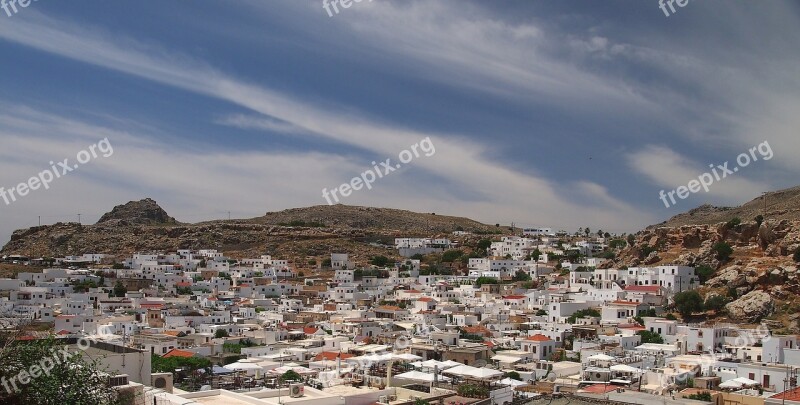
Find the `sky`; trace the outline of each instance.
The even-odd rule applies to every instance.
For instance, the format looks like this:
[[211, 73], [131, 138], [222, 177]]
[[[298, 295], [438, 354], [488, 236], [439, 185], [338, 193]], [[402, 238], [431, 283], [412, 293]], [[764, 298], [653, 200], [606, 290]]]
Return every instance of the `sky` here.
[[[0, 243], [6, 243], [15, 229], [62, 222], [93, 223], [115, 205], [150, 197], [183, 222], [255, 217], [271, 211], [332, 203], [383, 207], [468, 217], [482, 222], [550, 227], [574, 232], [580, 227], [630, 233], [702, 204], [739, 205], [769, 191], [797, 185], [800, 162], [794, 155], [800, 148], [800, 3], [789, 1], [689, 1], [684, 7], [660, 8], [658, 0], [560, 1], [375, 0], [325, 6], [322, 0], [158, 1], [39, 0], [0, 12], [0, 185]], [[714, 180], [704, 188], [690, 182], [706, 174]], [[749, 163], [732, 169], [743, 152]]]

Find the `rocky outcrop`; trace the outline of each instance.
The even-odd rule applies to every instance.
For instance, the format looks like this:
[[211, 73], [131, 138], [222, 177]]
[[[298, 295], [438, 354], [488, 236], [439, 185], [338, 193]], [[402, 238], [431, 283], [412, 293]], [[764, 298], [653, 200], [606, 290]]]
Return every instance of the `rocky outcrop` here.
[[154, 200], [148, 198], [138, 201], [132, 201], [125, 204], [116, 206], [109, 212], [103, 215], [98, 222], [98, 224], [117, 225], [146, 225], [169, 224], [177, 224], [178, 222], [167, 214]]
[[740, 322], [754, 323], [772, 314], [774, 310], [774, 300], [771, 295], [763, 291], [757, 290], [749, 293], [726, 305], [726, 310], [729, 316], [732, 320]]

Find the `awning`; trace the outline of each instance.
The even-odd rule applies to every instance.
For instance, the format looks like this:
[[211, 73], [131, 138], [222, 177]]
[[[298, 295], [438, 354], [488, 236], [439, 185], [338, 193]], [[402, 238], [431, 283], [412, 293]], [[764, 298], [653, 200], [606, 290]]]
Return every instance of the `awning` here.
[[447, 374], [456, 375], [464, 377], [472, 377], [480, 379], [490, 379], [500, 377], [504, 375], [504, 372], [485, 368], [478, 368], [465, 365], [461, 365], [444, 371], [443, 373]]
[[[426, 373], [415, 370], [408, 372], [404, 373], [394, 376], [394, 378], [411, 380], [418, 381], [430, 382], [434, 381], [434, 377], [435, 377], [433, 373]], [[449, 381], [450, 379], [446, 377], [440, 376], [435, 380], [442, 381]]]
[[610, 370], [613, 371], [628, 373], [642, 373], [641, 369], [623, 364], [616, 364], [618, 365], [614, 365], [610, 366]]
[[495, 361], [500, 361], [498, 362], [512, 364], [521, 361], [521, 358], [512, 356], [502, 355], [496, 355], [491, 358], [491, 359]]

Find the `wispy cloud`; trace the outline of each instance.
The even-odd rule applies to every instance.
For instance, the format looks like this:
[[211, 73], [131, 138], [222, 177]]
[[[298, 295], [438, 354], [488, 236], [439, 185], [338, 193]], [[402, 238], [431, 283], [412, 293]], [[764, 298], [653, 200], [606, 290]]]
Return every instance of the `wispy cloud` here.
[[[645, 225], [654, 218], [620, 201], [583, 201], [571, 200], [560, 193], [558, 188], [570, 186], [566, 184], [556, 185], [541, 177], [511, 169], [481, 156], [485, 146], [457, 134], [432, 133], [379, 123], [350, 109], [321, 108], [267, 88], [230, 77], [204, 63], [166, 51], [158, 46], [135, 43], [129, 39], [41, 16], [0, 27], [0, 37], [53, 54], [96, 65], [229, 102], [292, 126], [283, 128], [302, 129], [374, 154], [376, 158], [389, 157], [430, 135], [437, 147], [436, 159], [415, 162], [415, 166], [447, 181], [468, 189], [480, 198], [464, 205], [454, 196], [436, 195], [435, 203], [428, 199], [417, 200], [409, 207], [420, 207], [428, 203], [446, 208], [458, 202], [460, 213], [486, 219], [511, 220], [533, 216], [546, 218], [563, 226], [592, 224], [597, 216], [605, 216], [635, 226]], [[146, 167], [128, 166], [121, 170], [128, 178], [147, 170], [153, 170], [163, 177], [157, 186], [183, 191], [187, 189], [184, 176], [194, 177], [192, 170], [164, 169], [150, 160]], [[239, 157], [206, 163], [218, 167], [203, 188], [209, 190], [230, 182], [224, 180], [233, 169], [247, 173], [246, 166], [254, 160]], [[302, 183], [310, 190], [304, 195], [317, 194], [322, 187], [340, 183], [344, 180], [327, 183], [312, 175], [306, 178], [317, 179], [316, 184]], [[381, 205], [381, 200], [365, 196], [367, 202]], [[287, 172], [282, 178], [295, 178], [299, 174]], [[171, 155], [169, 168], [178, 160]], [[293, 182], [292, 192], [299, 192]], [[619, 207], [628, 207], [623, 213]]]

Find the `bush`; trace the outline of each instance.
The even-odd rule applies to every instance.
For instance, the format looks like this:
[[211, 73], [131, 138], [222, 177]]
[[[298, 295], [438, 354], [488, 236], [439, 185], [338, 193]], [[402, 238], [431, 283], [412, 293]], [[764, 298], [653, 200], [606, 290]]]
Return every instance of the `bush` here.
[[733, 252], [733, 248], [726, 242], [718, 242], [712, 246], [712, 251], [716, 253], [716, 258], [722, 262], [728, 261]]
[[592, 317], [598, 317], [602, 315], [596, 309], [590, 308], [589, 309], [581, 310], [577, 311], [573, 314], [567, 319], [567, 323], [574, 324], [579, 318]]
[[386, 267], [391, 261], [390, 259], [385, 256], [379, 255], [381, 256], [376, 256], [372, 258], [370, 264], [374, 265], [378, 267]]
[[734, 218], [730, 220], [726, 223], [726, 227], [731, 228], [733, 228], [741, 224], [741, 219], [737, 217], [734, 217]]
[[627, 242], [625, 240], [619, 239], [614, 239], [616, 240], [612, 240], [609, 244], [610, 249], [618, 249], [623, 248], [627, 246]]
[[692, 400], [696, 400], [708, 402], [712, 402], [712, 398], [711, 393], [707, 391], [704, 391], [699, 393], [695, 394], [688, 395], [687, 398]]
[[726, 298], [720, 295], [716, 295], [711, 297], [706, 300], [704, 306], [706, 310], [713, 310], [718, 313], [725, 309], [725, 305], [729, 302]]
[[506, 373], [505, 377], [515, 380], [520, 381], [522, 381], [522, 379], [519, 373], [515, 371], [511, 371], [511, 372]]
[[641, 343], [649, 343], [664, 344], [664, 339], [660, 334], [646, 330], [643, 330], [636, 333], [641, 336]]
[[764, 220], [764, 219], [763, 215], [757, 215], [754, 219], [757, 224], [758, 227], [760, 227]]
[[475, 283], [478, 287], [482, 286], [484, 284], [498, 284], [499, 282], [496, 278], [488, 277], [481, 276], [480, 278], [479, 276]]
[[715, 270], [707, 265], [699, 265], [695, 270], [696, 274], [698, 277], [701, 284], [705, 283], [709, 279], [714, 275]]
[[458, 395], [465, 397], [472, 398], [487, 398], [489, 395], [489, 391], [487, 387], [481, 385], [471, 384], [463, 384], [458, 386], [457, 391]]
[[442, 254], [442, 259], [441, 257], [442, 262], [449, 263], [453, 262], [457, 260], [462, 256], [463, 252], [460, 250], [448, 250]]
[[217, 329], [214, 336], [216, 338], [222, 338], [229, 337], [229, 333], [223, 329]]

